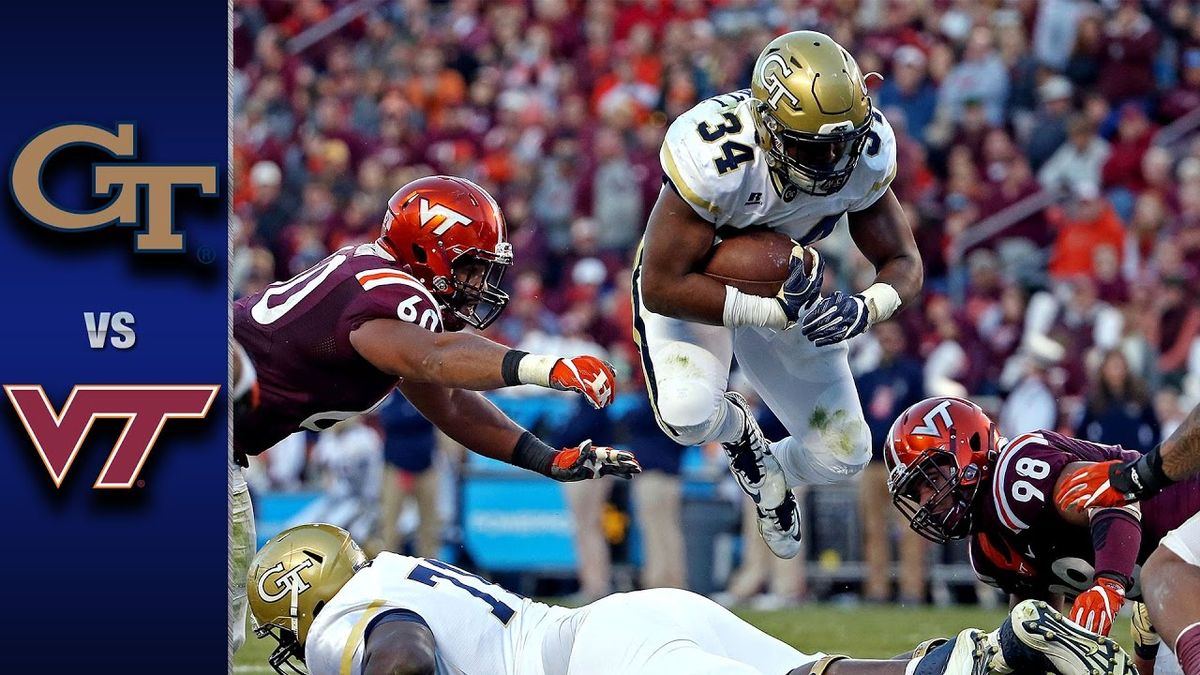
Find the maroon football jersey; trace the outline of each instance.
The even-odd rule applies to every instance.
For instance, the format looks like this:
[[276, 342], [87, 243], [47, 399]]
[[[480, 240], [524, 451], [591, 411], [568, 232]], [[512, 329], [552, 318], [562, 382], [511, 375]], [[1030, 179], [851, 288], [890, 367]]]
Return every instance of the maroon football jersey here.
[[378, 318], [406, 321], [436, 333], [442, 330], [440, 310], [430, 292], [375, 243], [341, 248], [319, 263], [287, 281], [274, 283], [259, 293], [237, 300], [233, 308], [234, 335], [255, 365], [260, 393], [257, 407], [236, 417], [234, 433], [235, 449], [250, 455], [258, 454], [299, 429], [321, 430], [341, 420], [369, 410], [382, 401], [397, 383], [397, 378], [378, 370], [359, 355], [350, 343], [350, 333], [367, 321]]
[[[980, 578], [1010, 593], [1039, 595], [1048, 591], [1072, 597], [1094, 585], [1094, 548], [1090, 529], [1065, 522], [1054, 505], [1054, 488], [1064, 467], [1071, 463], [1135, 459], [1139, 453], [1116, 446], [1096, 444], [1044, 430], [1018, 436], [1002, 448], [988, 484], [982, 485], [969, 549], [972, 565]], [[1180, 483], [1141, 503], [1142, 538], [1132, 585], [1126, 596], [1140, 600], [1140, 568], [1162, 537], [1200, 509], [1200, 478]]]

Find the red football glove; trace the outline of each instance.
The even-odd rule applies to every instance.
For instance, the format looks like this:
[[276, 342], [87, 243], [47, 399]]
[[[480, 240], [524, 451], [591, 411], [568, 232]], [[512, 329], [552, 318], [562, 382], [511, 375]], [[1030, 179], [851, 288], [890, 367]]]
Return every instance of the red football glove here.
[[1131, 502], [1130, 496], [1113, 487], [1111, 483], [1111, 475], [1114, 468], [1120, 468], [1121, 462], [1115, 461], [1092, 463], [1069, 474], [1055, 493], [1055, 503], [1061, 511], [1075, 510], [1082, 512], [1086, 509], [1121, 506]]
[[1125, 601], [1125, 588], [1120, 582], [1106, 577], [1098, 577], [1096, 585], [1080, 594], [1075, 600], [1069, 614], [1071, 620], [1078, 625], [1097, 634], [1107, 636], [1112, 627], [1115, 616]]
[[601, 446], [595, 446], [590, 439], [583, 441], [578, 447], [564, 448], [556, 454], [551, 464], [550, 477], [561, 482], [572, 482], [610, 475], [615, 475], [628, 480], [633, 475], [642, 471], [632, 452]]
[[583, 395], [595, 409], [599, 409], [609, 405], [614, 400], [616, 380], [614, 369], [611, 365], [593, 356], [586, 355], [560, 359], [552, 367], [549, 381], [550, 387], [560, 390], [577, 392]]

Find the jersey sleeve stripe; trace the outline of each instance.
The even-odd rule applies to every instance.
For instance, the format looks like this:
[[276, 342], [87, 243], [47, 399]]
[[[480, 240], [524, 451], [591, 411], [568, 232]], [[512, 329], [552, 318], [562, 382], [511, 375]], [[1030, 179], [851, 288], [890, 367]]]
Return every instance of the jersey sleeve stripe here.
[[435, 307], [438, 306], [432, 295], [426, 287], [410, 275], [396, 270], [386, 269], [372, 269], [357, 273], [356, 278], [366, 291], [382, 285], [400, 284], [416, 290]]
[[382, 611], [385, 601], [378, 598], [370, 603], [352, 629], [347, 639], [342, 655], [339, 671], [340, 675], [353, 675], [353, 667], [354, 655], [363, 640], [363, 633], [376, 615]]
[[661, 163], [664, 171], [681, 196], [695, 206], [714, 214], [719, 213], [720, 209], [713, 203], [701, 197], [683, 180], [682, 176], [668, 147], [664, 145], [660, 154]]
[[1004, 525], [1014, 532], [1019, 532], [1030, 526], [1017, 517], [1008, 500], [1008, 495], [1004, 487], [1007, 483], [1005, 479], [1011, 460], [1022, 448], [1031, 443], [1045, 444], [1045, 440], [1038, 434], [1025, 434], [1010, 442], [1001, 452], [997, 464], [996, 475], [993, 481], [993, 495], [1000, 518]]

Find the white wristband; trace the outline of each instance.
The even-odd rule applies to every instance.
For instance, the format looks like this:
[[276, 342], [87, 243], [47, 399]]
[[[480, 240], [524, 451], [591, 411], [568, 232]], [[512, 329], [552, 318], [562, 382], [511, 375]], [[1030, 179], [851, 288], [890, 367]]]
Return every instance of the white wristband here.
[[757, 296], [744, 293], [733, 287], [727, 285], [725, 302], [723, 310], [723, 324], [728, 327], [749, 326], [765, 327], [783, 330], [788, 326], [787, 315], [776, 299]]
[[544, 387], [550, 387], [550, 380], [551, 372], [555, 364], [559, 359], [553, 356], [526, 354], [519, 362], [517, 368], [517, 374], [519, 381], [523, 384], [531, 384]]
[[861, 292], [867, 306], [869, 323], [874, 324], [888, 319], [898, 310], [902, 302], [896, 290], [888, 283], [878, 282]]

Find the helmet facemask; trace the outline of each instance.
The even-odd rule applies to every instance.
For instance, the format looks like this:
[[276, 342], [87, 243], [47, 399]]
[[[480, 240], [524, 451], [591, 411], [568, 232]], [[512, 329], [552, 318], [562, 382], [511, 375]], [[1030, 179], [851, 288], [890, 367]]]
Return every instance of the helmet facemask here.
[[448, 331], [459, 330], [467, 324], [479, 330], [487, 328], [497, 319], [507, 304], [510, 297], [499, 287], [505, 271], [512, 263], [511, 245], [502, 242], [495, 253], [477, 250], [458, 256], [451, 266], [452, 274], [447, 280], [453, 292], [444, 302], [443, 322]]
[[[927, 539], [942, 544], [968, 536], [972, 532], [974, 503], [985, 472], [973, 463], [968, 463], [961, 471], [953, 453], [943, 448], [930, 448], [924, 452], [903, 471], [896, 472], [889, 479], [889, 490], [893, 497], [893, 503], [909, 521], [912, 529]], [[950, 447], [956, 447], [957, 438], [952, 429]], [[973, 434], [972, 442], [979, 443], [978, 434]]]
[[268, 624], [260, 625], [251, 614], [251, 621], [256, 638], [262, 639], [269, 636], [276, 641], [277, 645], [268, 658], [269, 665], [280, 675], [307, 675], [307, 669], [304, 660], [303, 648], [292, 631], [275, 624]]
[[836, 193], [847, 183], [864, 149], [873, 116], [869, 113], [861, 125], [854, 127], [846, 121], [843, 129], [825, 128], [819, 133], [807, 133], [790, 129], [774, 114], [766, 103], [758, 102], [759, 133], [764, 142], [765, 153], [769, 166], [785, 175], [789, 183], [805, 193], [820, 196]]

